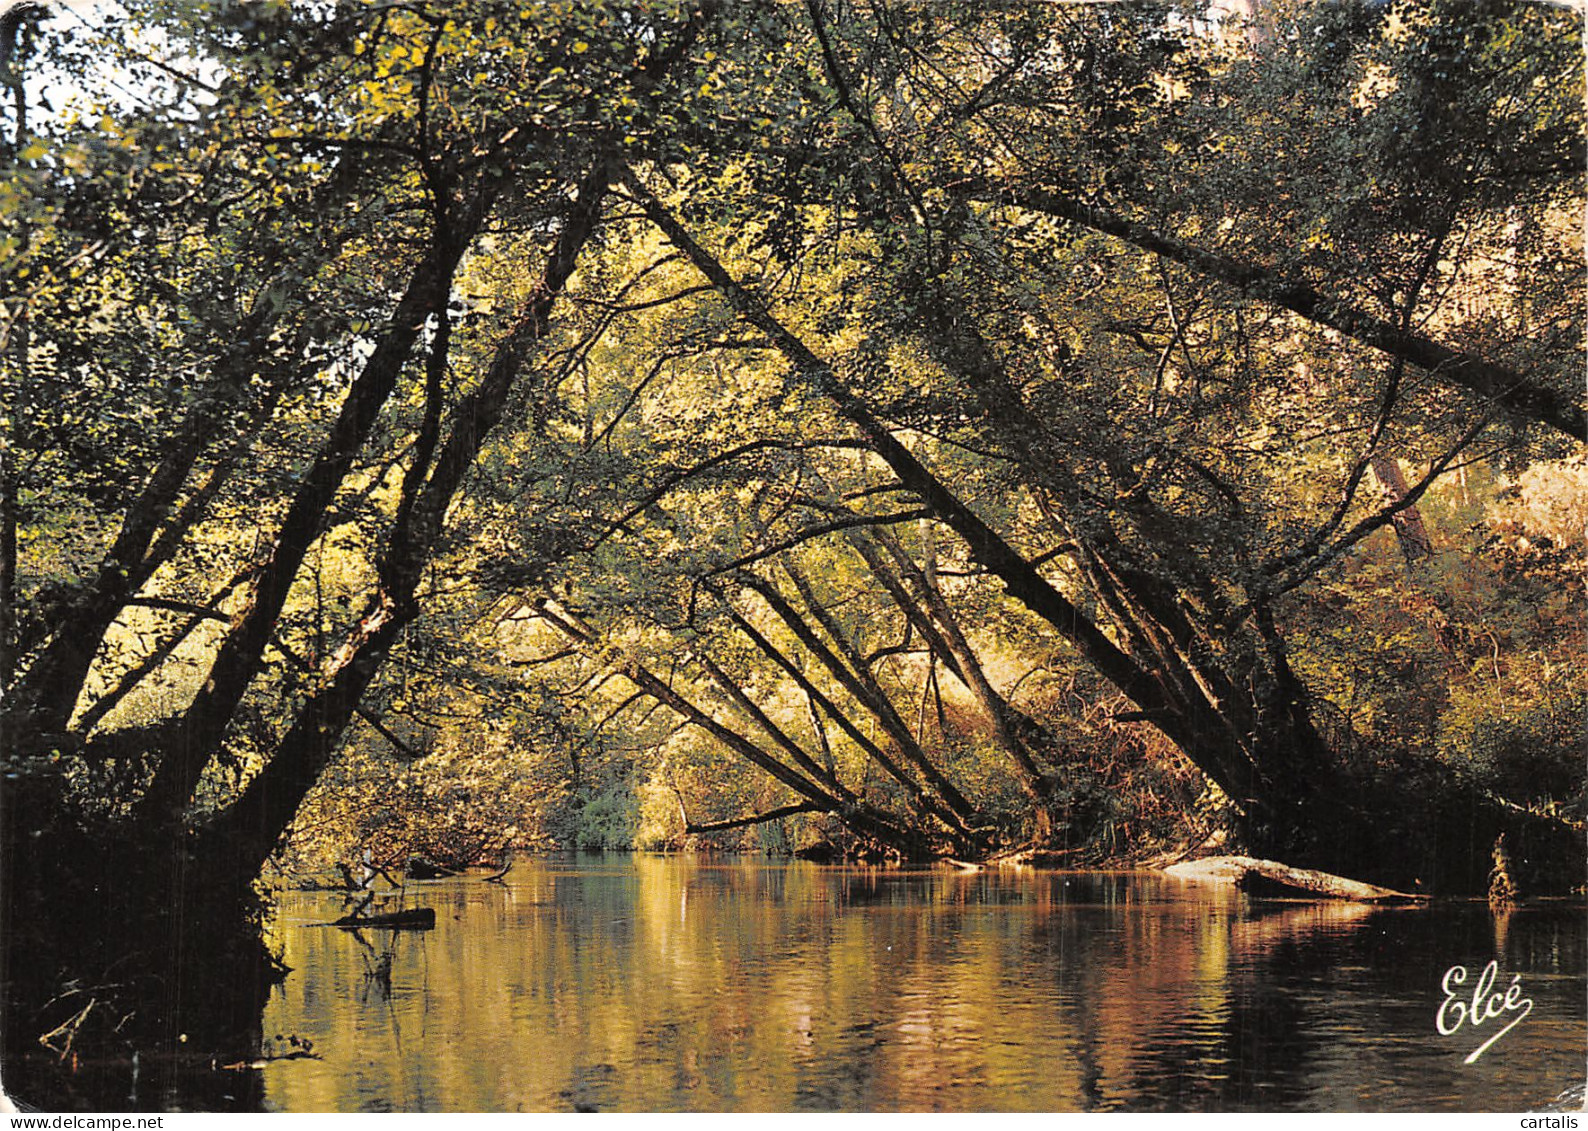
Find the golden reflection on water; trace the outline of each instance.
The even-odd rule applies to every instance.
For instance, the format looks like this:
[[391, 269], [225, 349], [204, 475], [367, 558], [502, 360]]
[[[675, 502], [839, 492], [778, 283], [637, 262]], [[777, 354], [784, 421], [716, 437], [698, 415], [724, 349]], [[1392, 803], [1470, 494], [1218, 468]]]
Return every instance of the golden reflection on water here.
[[[408, 903], [437, 909], [433, 932], [354, 932], [312, 926], [340, 913], [336, 896], [285, 893], [275, 929], [293, 973], [265, 1014], [265, 1038], [307, 1037], [322, 1059], [275, 1062], [264, 1071], [268, 1106], [288, 1111], [741, 1110], [1025, 1110], [1445, 1107], [1479, 1109], [1488, 1077], [1458, 1070], [1464, 1052], [1432, 1032], [1434, 963], [1469, 959], [1472, 940], [1428, 919], [1434, 913], [1338, 904], [1248, 904], [1241, 895], [1146, 875], [916, 872], [710, 862], [685, 857], [626, 856], [519, 862], [501, 885], [458, 879], [410, 886]], [[1537, 1082], [1511, 1076], [1513, 1087], [1553, 1092], [1548, 1074], [1580, 1056], [1582, 1006], [1505, 1039], [1531, 1045]], [[1581, 930], [1558, 959], [1581, 978]], [[1487, 919], [1467, 933], [1493, 945]]]

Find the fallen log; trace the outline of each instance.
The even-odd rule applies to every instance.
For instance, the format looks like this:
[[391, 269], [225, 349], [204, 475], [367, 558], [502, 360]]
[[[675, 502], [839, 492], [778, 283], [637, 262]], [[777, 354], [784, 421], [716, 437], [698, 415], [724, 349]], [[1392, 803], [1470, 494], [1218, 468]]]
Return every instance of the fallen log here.
[[808, 845], [794, 850], [792, 854], [795, 858], [821, 864], [829, 864], [838, 861], [842, 856], [841, 851], [829, 841], [820, 840]]
[[985, 866], [979, 863], [965, 861], [949, 857], [941, 857], [938, 862], [962, 872], [978, 872], [983, 870]]
[[411, 880], [431, 880], [449, 878], [460, 875], [460, 871], [418, 855], [409, 857], [406, 867], [406, 877]]
[[1163, 869], [1163, 874], [1184, 880], [1232, 885], [1254, 898], [1277, 899], [1330, 899], [1372, 903], [1402, 903], [1425, 902], [1427, 897], [1389, 889], [1314, 870], [1294, 868], [1280, 863], [1242, 856], [1219, 856], [1175, 864]]
[[286, 1053], [259, 1056], [251, 1059], [220, 1065], [219, 1069], [227, 1071], [237, 1071], [267, 1068], [272, 1062], [306, 1059], [322, 1060], [321, 1055], [302, 1049], [296, 1049]]
[[1004, 867], [1022, 867], [1055, 869], [1074, 868], [1078, 865], [1074, 858], [1082, 851], [1078, 848], [1045, 848], [1026, 846], [1013, 851], [1001, 853], [988, 859], [988, 864]]
[[434, 928], [436, 921], [435, 911], [431, 908], [413, 908], [385, 913], [364, 914], [357, 912], [342, 917], [326, 925], [348, 928], [416, 929], [425, 930]]

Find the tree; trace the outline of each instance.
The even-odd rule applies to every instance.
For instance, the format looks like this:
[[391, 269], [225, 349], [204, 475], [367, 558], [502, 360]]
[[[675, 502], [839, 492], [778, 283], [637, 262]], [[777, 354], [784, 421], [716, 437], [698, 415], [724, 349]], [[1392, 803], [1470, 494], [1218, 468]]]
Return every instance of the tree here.
[[[74, 334], [109, 341], [101, 304], [43, 314], [25, 292], [11, 314], [28, 322], [7, 385], [37, 417], [51, 406], [37, 375], [132, 388], [132, 396], [84, 398], [111, 425], [85, 453], [69, 418], [23, 430], [26, 475], [6, 496], [31, 504], [53, 464], [74, 471], [51, 515], [92, 514], [112, 536], [79, 540], [90, 565], [80, 580], [17, 585], [35, 615], [12, 643], [16, 675], [6, 694], [5, 887], [11, 902], [12, 1016], [30, 1018], [7, 1036], [82, 1007], [48, 989], [61, 970], [92, 987], [114, 960], [239, 954], [231, 931], [196, 940], [168, 910], [235, 923], [248, 919], [252, 881], [321, 771], [390, 650], [417, 613], [426, 564], [443, 537], [448, 510], [511, 397], [540, 374], [535, 357], [553, 328], [552, 308], [597, 228], [620, 125], [646, 130], [647, 110], [709, 16], [698, 10], [658, 11], [642, 28], [628, 11], [577, 11], [548, 24], [536, 10], [500, 4], [458, 20], [420, 9], [307, 11], [234, 6], [149, 15], [207, 78], [180, 78], [196, 95], [95, 166], [96, 138], [65, 114], [56, 151], [22, 148], [12, 184], [19, 211], [46, 182], [68, 205], [36, 208], [31, 258], [12, 271], [68, 273], [96, 223], [118, 253], [85, 261], [105, 296], [125, 278], [154, 299], [133, 315], [145, 331], [125, 348], [73, 355]], [[155, 604], [225, 623], [187, 702], [144, 725], [82, 728], [73, 721], [100, 658], [115, 661], [129, 610]], [[347, 610], [312, 624], [313, 646], [298, 636], [311, 554], [332, 527], [350, 518], [361, 527], [369, 586]], [[486, 234], [517, 232], [517, 289], [491, 316], [468, 324], [457, 300], [462, 267]], [[208, 564], [251, 495], [257, 546], [224, 585], [225, 611], [162, 595], [184, 575], [215, 583]], [[135, 1012], [142, 1032], [172, 1042], [181, 1030], [175, 985]], [[161, 420], [143, 398], [175, 397], [168, 427], [135, 446], [113, 430], [119, 411]], [[525, 107], [499, 91], [532, 69], [550, 76], [545, 100]], [[104, 884], [102, 902], [84, 896], [92, 870], [138, 868], [148, 882]], [[98, 494], [86, 470], [110, 452], [119, 472]], [[273, 671], [272, 650], [310, 669], [296, 686]], [[222, 1026], [257, 1024], [257, 1001], [222, 1019]], [[107, 774], [120, 785], [110, 799], [82, 786]], [[284, 697], [284, 721], [258, 698]], [[118, 946], [102, 927], [119, 922]]]
[[[785, 217], [820, 204], [834, 215], [855, 214], [855, 227], [833, 226], [835, 246], [869, 263], [886, 297], [854, 315], [860, 356], [842, 367], [823, 357], [770, 304], [804, 300], [804, 294], [759, 295], [633, 175], [627, 185], [651, 218], [745, 318], [775, 344], [809, 387], [829, 397], [906, 486], [968, 543], [978, 560], [1064, 635], [1246, 811], [1257, 843], [1334, 866], [1361, 865], [1356, 849], [1376, 843], [1369, 785], [1343, 774], [1309, 717], [1309, 696], [1293, 672], [1278, 618], [1286, 597], [1369, 533], [1393, 522], [1488, 426], [1484, 417], [1443, 441], [1428, 478], [1396, 501], [1345, 526], [1367, 458], [1356, 458], [1340, 504], [1310, 530], [1273, 502], [1297, 455], [1289, 448], [1264, 470], [1265, 457], [1232, 466], [1218, 447], [1203, 449], [1237, 404], [1258, 431], [1272, 428], [1274, 387], [1245, 377], [1294, 356], [1299, 328], [1284, 321], [1256, 327], [1191, 283], [1158, 270], [1173, 333], [1158, 347], [1124, 316], [1145, 289], [1138, 273], [1101, 326], [1058, 307], [1076, 258], [1045, 234], [1007, 240], [949, 201], [930, 214], [920, 183], [954, 183], [938, 155], [954, 150], [939, 137], [919, 137], [923, 113], [901, 113], [903, 65], [886, 20], [855, 20], [845, 31], [866, 55], [870, 102], [862, 106], [819, 6], [813, 5], [805, 57], [822, 68], [835, 105], [852, 124], [845, 141], [874, 149], [881, 184], [856, 184], [846, 164], [805, 176], [800, 199], [781, 202]], [[973, 408], [981, 440], [1009, 460], [1073, 541], [1076, 560], [1124, 647], [1077, 608], [899, 441], [857, 390], [900, 381], [893, 355], [902, 336], [924, 350]], [[1415, 429], [1422, 421], [1397, 416], [1403, 363], [1418, 357], [1376, 332], [1365, 336], [1313, 304], [1271, 294], [1282, 306], [1391, 350], [1394, 365], [1370, 402], [1344, 410], [1367, 422], [1375, 444], [1389, 419]], [[1141, 343], [1142, 361], [1078, 355], [1062, 329], [1065, 320], [1089, 333], [1124, 331]], [[1278, 390], [1297, 420], [1342, 411], [1339, 383]], [[1132, 90], [1148, 105], [1183, 72], [1173, 46], [1142, 57], [1167, 63]], [[1230, 282], [1216, 264], [1149, 241], [1145, 246]], [[1233, 391], [1213, 413], [1204, 408], [1203, 382], [1216, 379]], [[952, 71], [954, 38], [932, 40], [939, 74]], [[1431, 266], [1424, 248], [1420, 279], [1402, 283], [1414, 301]], [[1086, 53], [1051, 52], [1062, 72]], [[1182, 353], [1193, 382], [1167, 368]], [[938, 170], [937, 177], [912, 182], [912, 167]], [[1187, 329], [1176, 307], [1201, 313]], [[975, 120], [970, 113], [942, 115], [933, 122]], [[1353, 812], [1363, 827], [1340, 837]], [[788, 220], [766, 215], [764, 231]], [[1147, 20], [1146, 37], [1166, 38]], [[805, 149], [807, 167], [823, 158]]]
[[[1256, 41], [1218, 35], [1173, 11], [1115, 7], [490, 3], [459, 13], [433, 7], [148, 6], [112, 44], [163, 111], [116, 112], [81, 44], [44, 22], [10, 62], [79, 72], [82, 97], [39, 118], [13, 78], [6, 188], [5, 459], [0, 471], [0, 664], [5, 833], [14, 1043], [79, 1013], [78, 996], [108, 982], [107, 921], [154, 967], [199, 945], [164, 913], [248, 922], [251, 884], [308, 797], [358, 768], [326, 772], [360, 724], [405, 756], [421, 753], [394, 688], [442, 639], [471, 657], [460, 701], [513, 693], [591, 745], [569, 744], [568, 791], [602, 841], [668, 775], [686, 833], [810, 818], [901, 854], [987, 856], [1021, 838], [1083, 835], [1098, 773], [1070, 755], [1065, 716], [1038, 716], [988, 665], [997, 626], [1016, 624], [1137, 734], [1134, 750], [1179, 749], [1238, 813], [1247, 844], [1298, 862], [1459, 889], [1502, 831], [1546, 872], [1568, 858], [1569, 824], [1494, 795], [1517, 780], [1514, 736], [1483, 737], [1492, 764], [1476, 782], [1425, 735], [1363, 756], [1328, 632], [1377, 598], [1376, 540], [1437, 509], [1453, 471], [1558, 458], [1579, 430], [1580, 258], [1565, 218], [1581, 199], [1581, 85], [1567, 16], [1528, 6], [1436, 4], [1388, 15], [1307, 4], [1273, 9]], [[682, 786], [716, 751], [764, 773], [709, 813]], [[160, 1039], [180, 1033], [176, 1001], [158, 989], [136, 1015]], [[246, 931], [208, 950], [258, 967], [265, 957]], [[600, 743], [633, 719], [635, 758]], [[1387, 498], [1362, 487], [1404, 466]]]

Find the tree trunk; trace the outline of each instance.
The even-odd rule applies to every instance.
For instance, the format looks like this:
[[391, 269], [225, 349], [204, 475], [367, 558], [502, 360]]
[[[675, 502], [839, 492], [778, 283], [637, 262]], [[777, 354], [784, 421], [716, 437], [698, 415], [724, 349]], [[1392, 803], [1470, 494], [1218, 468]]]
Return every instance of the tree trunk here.
[[935, 584], [935, 547], [923, 566], [917, 567], [893, 535], [878, 529], [873, 538], [914, 583], [924, 609], [919, 607], [862, 534], [853, 535], [849, 540], [871, 570], [954, 675], [972, 693], [992, 728], [995, 740], [1013, 762], [1033, 805], [1033, 839], [1044, 844], [1052, 837], [1059, 816], [1052, 783], [1039, 769], [1025, 736], [1042, 733], [1042, 728], [1016, 710], [995, 690], [952, 611]]
[[[640, 690], [713, 737], [727, 748], [793, 791], [819, 811], [832, 814], [857, 833], [896, 848], [913, 857], [923, 855], [923, 838], [862, 803], [848, 803], [793, 767], [787, 765], [693, 703], [642, 664], [632, 660], [622, 666], [622, 673]], [[582, 644], [593, 643], [591, 634], [569, 617], [557, 613], [544, 602], [537, 603], [539, 614], [567, 637]]]
[[[1395, 511], [1392, 520], [1400, 547], [1409, 565], [1433, 555], [1432, 543], [1420, 513], [1414, 504]], [[1397, 460], [1376, 451], [1370, 462], [1373, 473], [1379, 482], [1389, 505], [1396, 506], [1407, 497], [1408, 487]]]
[[965, 195], [983, 201], [1051, 215], [1115, 238], [1210, 276], [1259, 301], [1275, 305], [1403, 361], [1416, 365], [1441, 383], [1465, 389], [1487, 402], [1494, 402], [1524, 420], [1542, 423], [1581, 442], [1588, 430], [1588, 420], [1578, 397], [1370, 314], [1343, 301], [1324, 294], [1303, 281], [1189, 245], [1135, 222], [1040, 187], [996, 185], [975, 181]]
[[[732, 621], [756, 646], [794, 680], [806, 697], [813, 710], [817, 707], [877, 765], [904, 789], [920, 810], [935, 817], [943, 826], [961, 835], [967, 832], [959, 818], [925, 790], [905, 768], [866, 735], [844, 711], [819, 689], [794, 661], [772, 643], [729, 603], [724, 601]], [[822, 733], [824, 757], [830, 767], [832, 754]], [[756, 583], [746, 579], [746, 584], [759, 593]], [[773, 604], [773, 608], [788, 624], [786, 616]], [[808, 633], [808, 625], [801, 628]]]
[[481, 196], [457, 222], [452, 240], [436, 245], [415, 270], [386, 331], [351, 388], [336, 421], [294, 497], [266, 563], [249, 585], [231, 629], [211, 665], [204, 686], [166, 741], [167, 753], [139, 806], [144, 819], [166, 821], [180, 815], [251, 684], [307, 552], [319, 534], [330, 505], [391, 394], [427, 318], [449, 292], [452, 276], [475, 230], [484, 219], [489, 200]]
[[[772, 584], [746, 573], [740, 578], [753, 589], [845, 691], [873, 717], [899, 753], [920, 772], [930, 791], [918, 785], [872, 743], [865, 744], [878, 764], [912, 790], [918, 802], [960, 835], [969, 836], [969, 822], [975, 809], [941, 773], [922, 748], [834, 620], [818, 607], [815, 597], [806, 589], [802, 594], [812, 614], [824, 627], [843, 657], [822, 641], [783, 595]], [[802, 685], [810, 694], [814, 689], [802, 678]], [[844, 717], [834, 709], [835, 721]]]
[[[313, 696], [277, 746], [270, 761], [212, 829], [223, 844], [231, 844], [258, 870], [328, 762], [366, 689], [379, 671], [402, 629], [418, 614], [416, 591], [426, 562], [441, 534], [445, 513], [505, 409], [508, 396], [533, 351], [548, 332], [553, 307], [586, 244], [594, 234], [606, 194], [607, 170], [603, 160], [580, 184], [543, 275], [516, 322], [498, 346], [482, 383], [460, 402], [452, 416], [451, 432], [428, 469], [412, 465], [377, 572], [382, 586], [372, 608], [333, 659], [322, 690]], [[189, 792], [197, 784], [196, 777], [185, 785]]]

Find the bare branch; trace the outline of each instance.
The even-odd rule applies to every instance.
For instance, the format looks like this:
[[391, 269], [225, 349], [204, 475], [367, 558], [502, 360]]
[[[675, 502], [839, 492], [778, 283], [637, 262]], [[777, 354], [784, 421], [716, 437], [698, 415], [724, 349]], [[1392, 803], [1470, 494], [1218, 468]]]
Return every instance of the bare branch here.
[[810, 802], [805, 802], [786, 806], [761, 814], [729, 820], [699, 824], [685, 823], [685, 835], [691, 835], [725, 831], [783, 819], [787, 817], [803, 813], [823, 812], [822, 807]]

